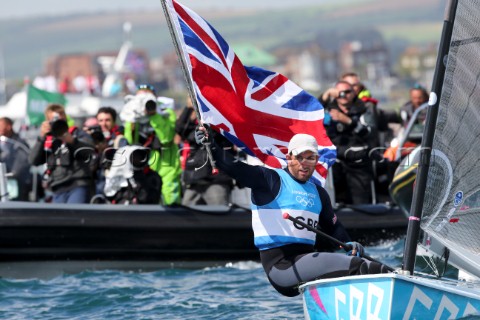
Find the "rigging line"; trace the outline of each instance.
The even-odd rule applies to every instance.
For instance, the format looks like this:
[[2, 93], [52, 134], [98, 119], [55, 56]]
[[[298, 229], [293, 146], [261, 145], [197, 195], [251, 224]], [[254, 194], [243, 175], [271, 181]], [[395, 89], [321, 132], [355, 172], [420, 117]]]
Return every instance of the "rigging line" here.
[[448, 262], [450, 254], [450, 250], [446, 247], [444, 247], [444, 254], [442, 256], [446, 257], [444, 259], [444, 268], [442, 273], [442, 277], [443, 277], [445, 273], [448, 266]]
[[422, 271], [423, 273], [428, 268], [430, 268], [437, 278], [439, 277], [439, 273], [433, 258], [430, 254], [430, 256], [426, 256], [422, 255], [422, 258], [427, 265]]

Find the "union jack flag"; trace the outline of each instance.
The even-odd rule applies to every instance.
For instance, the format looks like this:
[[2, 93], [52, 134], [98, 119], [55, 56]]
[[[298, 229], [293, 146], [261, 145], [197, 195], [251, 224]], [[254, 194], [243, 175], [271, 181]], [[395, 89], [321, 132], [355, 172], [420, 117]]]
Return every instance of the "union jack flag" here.
[[283, 167], [287, 164], [285, 156], [289, 141], [296, 133], [306, 133], [315, 137], [319, 145], [319, 160], [313, 178], [315, 182], [324, 185], [328, 169], [336, 159], [336, 150], [329, 139], [323, 125], [324, 111], [323, 107], [316, 98], [310, 95], [284, 76], [278, 73], [255, 67], [244, 66], [228, 44], [211, 25], [192, 10], [173, 0], [165, 0], [166, 16], [170, 21], [183, 61], [195, 93], [201, 119], [247, 153], [258, 158], [266, 165], [277, 168]]

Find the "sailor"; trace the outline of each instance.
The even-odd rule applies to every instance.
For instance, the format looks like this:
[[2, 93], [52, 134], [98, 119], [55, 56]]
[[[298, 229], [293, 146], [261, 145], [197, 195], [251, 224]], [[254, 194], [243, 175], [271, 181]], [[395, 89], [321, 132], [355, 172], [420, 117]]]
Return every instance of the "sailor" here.
[[[262, 264], [270, 282], [277, 291], [286, 296], [299, 295], [298, 286], [302, 283], [316, 279], [387, 272], [387, 267], [377, 262], [372, 262], [362, 258], [364, 250], [363, 245], [351, 241], [345, 229], [334, 213], [329, 197], [325, 189], [309, 181], [313, 174], [318, 158], [318, 144], [314, 137], [306, 134], [297, 134], [289, 141], [287, 158], [288, 166], [284, 169], [272, 169], [260, 166], [254, 166], [235, 160], [230, 154], [210, 141], [211, 134], [203, 127], [196, 129], [196, 141], [203, 144], [211, 143], [213, 156], [219, 168], [247, 187], [251, 188], [252, 214], [252, 223], [255, 244], [259, 250]], [[348, 255], [329, 252], [316, 252], [316, 245], [320, 239], [316, 239], [316, 234], [283, 218], [284, 212], [303, 220], [335, 238], [352, 245], [353, 249]]]

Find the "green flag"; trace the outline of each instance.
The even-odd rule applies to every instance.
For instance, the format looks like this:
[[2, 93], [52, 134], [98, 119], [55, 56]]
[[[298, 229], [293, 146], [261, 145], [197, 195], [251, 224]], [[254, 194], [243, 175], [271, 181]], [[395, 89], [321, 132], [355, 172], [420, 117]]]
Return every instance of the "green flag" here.
[[44, 111], [47, 106], [51, 103], [57, 103], [65, 106], [66, 100], [63, 94], [51, 92], [39, 89], [29, 84], [27, 91], [27, 120], [30, 125], [34, 125], [38, 126], [45, 120]]

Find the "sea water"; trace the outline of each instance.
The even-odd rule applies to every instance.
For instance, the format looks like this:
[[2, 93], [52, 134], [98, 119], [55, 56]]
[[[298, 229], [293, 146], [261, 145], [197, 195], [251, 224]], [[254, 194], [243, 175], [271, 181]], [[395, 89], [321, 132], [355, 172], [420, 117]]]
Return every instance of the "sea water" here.
[[[193, 269], [168, 268], [149, 272], [135, 272], [111, 270], [95, 271], [83, 271], [79, 273], [58, 275], [49, 279], [28, 278], [24, 279], [0, 278], [0, 319], [163, 319], [276, 319], [304, 319], [301, 296], [290, 298], [279, 295], [269, 283], [259, 262], [246, 261], [226, 264], [222, 266]], [[393, 267], [400, 267], [404, 240], [392, 240], [366, 247], [367, 254]]]

